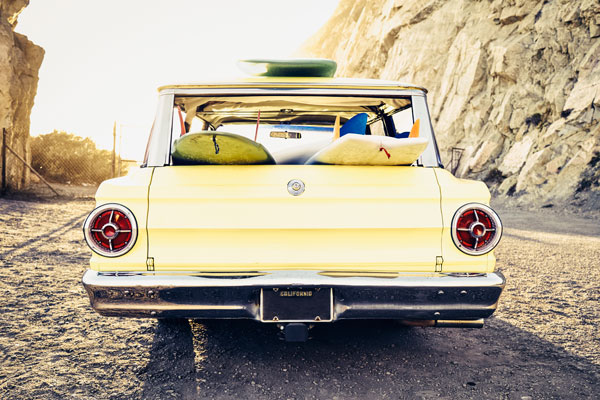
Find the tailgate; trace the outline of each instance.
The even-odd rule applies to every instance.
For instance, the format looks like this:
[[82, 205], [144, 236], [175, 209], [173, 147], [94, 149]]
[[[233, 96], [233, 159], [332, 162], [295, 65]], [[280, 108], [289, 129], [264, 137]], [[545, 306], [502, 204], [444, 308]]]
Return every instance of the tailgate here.
[[[186, 270], [228, 272], [294, 269], [333, 271], [435, 271], [436, 257], [441, 255], [442, 225], [438, 185], [432, 169], [416, 167], [367, 167], [316, 165], [270, 165], [236, 166], [172, 166], [155, 168], [149, 193], [148, 233], [149, 257], [154, 257], [155, 271]], [[294, 179], [303, 180], [306, 189], [300, 196], [292, 196], [288, 191], [288, 182]]]

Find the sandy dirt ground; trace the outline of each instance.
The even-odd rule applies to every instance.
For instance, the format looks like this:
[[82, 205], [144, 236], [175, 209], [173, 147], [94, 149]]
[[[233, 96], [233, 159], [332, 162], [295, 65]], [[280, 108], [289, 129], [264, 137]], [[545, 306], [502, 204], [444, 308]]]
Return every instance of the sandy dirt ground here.
[[237, 399], [254, 398], [277, 399], [545, 399], [598, 398], [600, 394], [600, 338], [599, 329], [600, 273], [600, 221], [545, 210], [537, 213], [500, 209], [507, 230], [497, 251], [498, 265], [509, 280], [497, 313], [479, 330], [398, 327], [390, 322], [341, 322], [312, 329], [310, 342], [299, 344], [284, 343], [273, 328], [250, 321], [224, 322], [177, 321], [173, 323], [102, 317], [92, 311], [80, 281], [90, 255], [80, 233], [83, 220], [94, 204], [89, 200], [24, 201], [15, 199], [0, 199], [0, 399], [135, 399], [202, 398]]

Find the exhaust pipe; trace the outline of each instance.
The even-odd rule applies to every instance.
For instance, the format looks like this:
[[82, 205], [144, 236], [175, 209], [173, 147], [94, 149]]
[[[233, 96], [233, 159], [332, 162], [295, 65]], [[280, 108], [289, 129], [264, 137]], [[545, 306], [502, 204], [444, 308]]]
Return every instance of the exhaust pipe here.
[[437, 320], [435, 326], [438, 327], [467, 328], [482, 328], [484, 325], [484, 318], [474, 320]]
[[459, 328], [482, 328], [484, 324], [484, 320], [482, 317], [481, 319], [471, 320], [403, 320], [399, 321], [402, 325], [414, 327], [436, 327]]

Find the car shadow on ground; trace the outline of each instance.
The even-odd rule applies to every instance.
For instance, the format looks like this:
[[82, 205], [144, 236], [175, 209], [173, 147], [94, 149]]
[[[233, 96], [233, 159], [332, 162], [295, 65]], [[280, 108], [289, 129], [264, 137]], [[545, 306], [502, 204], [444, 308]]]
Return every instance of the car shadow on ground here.
[[189, 398], [193, 398], [195, 394], [195, 357], [193, 339], [189, 320], [179, 319], [173, 320], [158, 320], [156, 326], [154, 340], [152, 344], [150, 361], [142, 372], [146, 377], [143, 388], [143, 398], [154, 399], [160, 399], [175, 396]]
[[186, 321], [169, 324], [157, 324], [150, 360], [145, 370], [143, 398], [297, 398], [516, 398], [589, 398], [599, 391], [600, 367], [570, 354], [548, 342], [498, 319], [491, 318], [485, 328], [478, 330], [422, 328], [406, 328], [389, 321], [345, 321], [315, 327], [311, 332], [312, 339], [305, 343], [287, 343], [282, 340], [275, 326], [248, 321]]
[[39, 251], [39, 248], [56, 239], [56, 237], [63, 235], [65, 231], [71, 229], [75, 226], [82, 226], [87, 213], [69, 219], [66, 223], [65, 223], [56, 227], [49, 231], [44, 231], [39, 235], [20, 243], [11, 249], [0, 254], [0, 259], [7, 259], [16, 252], [21, 252], [35, 253]]

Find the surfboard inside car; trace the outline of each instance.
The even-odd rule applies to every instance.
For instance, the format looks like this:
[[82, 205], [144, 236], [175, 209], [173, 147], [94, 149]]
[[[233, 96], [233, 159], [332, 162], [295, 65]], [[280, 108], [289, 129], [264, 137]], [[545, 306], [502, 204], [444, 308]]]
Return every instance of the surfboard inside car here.
[[420, 326], [480, 327], [495, 310], [506, 280], [495, 266], [494, 250], [502, 235], [502, 222], [489, 205], [490, 193], [483, 182], [455, 178], [441, 163], [423, 87], [398, 82], [306, 76], [252, 76], [234, 81], [168, 85], [159, 88], [159, 105], [142, 166], [123, 177], [102, 182], [96, 194], [97, 206], [84, 222], [84, 236], [93, 253], [83, 281], [93, 308], [104, 316], [212, 319], [249, 319], [278, 326], [289, 341], [304, 340], [310, 327], [346, 319], [389, 319]]

